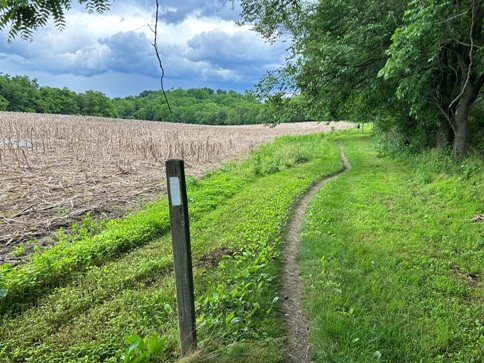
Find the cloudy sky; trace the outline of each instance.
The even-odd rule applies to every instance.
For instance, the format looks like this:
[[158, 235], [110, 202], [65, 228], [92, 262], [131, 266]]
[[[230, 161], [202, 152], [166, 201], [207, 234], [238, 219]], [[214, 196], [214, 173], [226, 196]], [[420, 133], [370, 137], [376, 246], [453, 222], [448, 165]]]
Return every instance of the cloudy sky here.
[[[0, 32], [0, 73], [12, 75], [26, 75], [37, 80], [41, 86], [66, 87], [77, 92], [88, 90], [100, 91], [111, 97], [121, 97], [139, 94], [142, 90], [159, 90], [161, 73], [153, 46], [155, 17], [155, 0], [117, 0], [112, 3], [110, 11], [102, 15], [90, 14], [77, 4], [66, 15], [67, 25], [64, 31], [58, 31], [52, 24], [35, 32], [33, 42], [16, 39], [8, 44], [6, 31]], [[240, 10], [236, 2], [221, 0], [159, 0], [158, 47], [165, 71], [164, 89], [198, 87], [242, 91], [251, 88], [267, 70], [276, 68], [284, 61], [286, 43], [268, 44], [247, 26], [241, 27], [235, 23], [239, 18]]]

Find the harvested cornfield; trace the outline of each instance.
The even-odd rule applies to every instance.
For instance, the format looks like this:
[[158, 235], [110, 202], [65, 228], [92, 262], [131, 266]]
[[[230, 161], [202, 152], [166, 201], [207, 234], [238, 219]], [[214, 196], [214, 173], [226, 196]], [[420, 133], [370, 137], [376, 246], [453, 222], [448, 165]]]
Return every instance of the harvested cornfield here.
[[[188, 174], [197, 176], [227, 160], [238, 158], [262, 143], [284, 134], [303, 134], [347, 128], [353, 125], [345, 123], [321, 123], [313, 122], [284, 124], [271, 128], [260, 125], [240, 126], [208, 126], [74, 116], [16, 113], [0, 113], [0, 262], [18, 263], [34, 244], [52, 244], [51, 234], [60, 227], [67, 227], [88, 213], [95, 218], [112, 218], [138, 208], [146, 201], [152, 200], [164, 190], [164, 163], [168, 158], [184, 158]], [[24, 241], [38, 241], [21, 247], [17, 247]]]

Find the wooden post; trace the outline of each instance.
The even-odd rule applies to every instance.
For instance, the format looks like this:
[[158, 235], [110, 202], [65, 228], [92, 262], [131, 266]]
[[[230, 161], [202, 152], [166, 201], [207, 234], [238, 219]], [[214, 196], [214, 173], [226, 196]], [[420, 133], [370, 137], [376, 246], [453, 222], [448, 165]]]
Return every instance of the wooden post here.
[[184, 356], [192, 350], [196, 348], [196, 326], [194, 302], [193, 277], [189, 227], [188, 208], [185, 177], [183, 160], [168, 160], [166, 163], [166, 172], [168, 188], [170, 218], [172, 238], [172, 244], [174, 261], [177, 308], [181, 356]]

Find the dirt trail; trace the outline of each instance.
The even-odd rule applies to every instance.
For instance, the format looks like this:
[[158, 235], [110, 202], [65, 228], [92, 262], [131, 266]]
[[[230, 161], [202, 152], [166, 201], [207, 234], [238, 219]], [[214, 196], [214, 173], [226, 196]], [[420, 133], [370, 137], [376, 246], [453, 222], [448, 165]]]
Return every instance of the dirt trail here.
[[345, 172], [349, 171], [351, 167], [340, 145], [338, 145], [340, 149], [340, 155], [344, 166], [344, 170], [337, 174], [322, 180], [312, 187], [299, 203], [290, 222], [286, 236], [285, 261], [282, 277], [282, 285], [283, 307], [286, 323], [286, 329], [288, 336], [288, 343], [285, 350], [286, 363], [310, 363], [310, 348], [308, 340], [310, 323], [306, 316], [302, 305], [303, 283], [296, 259], [301, 227], [304, 219], [304, 214], [308, 204], [315, 194], [324, 184]]

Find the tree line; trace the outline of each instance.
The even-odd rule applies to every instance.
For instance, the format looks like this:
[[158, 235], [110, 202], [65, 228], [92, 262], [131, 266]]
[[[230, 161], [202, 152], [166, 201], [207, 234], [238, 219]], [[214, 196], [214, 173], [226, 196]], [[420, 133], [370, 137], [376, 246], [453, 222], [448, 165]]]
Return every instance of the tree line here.
[[77, 93], [72, 91], [65, 87], [61, 89], [52, 87], [40, 86], [35, 78], [31, 80], [28, 76], [20, 76], [0, 75], [0, 111], [25, 112], [29, 112], [72, 115], [85, 115], [107, 117], [117, 117], [117, 112], [112, 100], [99, 91], [87, 91], [83, 93]]
[[[416, 150], [429, 147], [447, 148], [458, 156], [463, 156], [476, 139], [484, 140], [484, 124], [482, 94], [484, 79], [484, 0], [434, 0], [430, 1], [400, 0], [387, 1], [367, 0], [306, 1], [302, 0], [241, 0], [243, 19], [270, 41], [283, 37], [290, 40], [290, 55], [282, 68], [267, 73], [257, 87], [258, 96], [281, 108], [288, 108], [288, 94], [297, 94], [313, 117], [320, 119], [347, 119], [362, 122], [373, 122], [382, 143], [399, 149], [407, 145]], [[479, 151], [484, 145], [481, 141]]]
[[[220, 125], [239, 125], [248, 124], [271, 123], [275, 121], [274, 108], [266, 105], [249, 92], [242, 94], [235, 91], [215, 90], [208, 88], [174, 89], [166, 91], [167, 98], [171, 106], [170, 110], [161, 91], [143, 91], [138, 96], [118, 97], [111, 99], [101, 92], [90, 90], [80, 93], [72, 91], [65, 87], [61, 89], [52, 87], [40, 86], [37, 81], [26, 76], [13, 76], [0, 74], [0, 111], [25, 112], [106, 117], [199, 124]], [[301, 121], [306, 119], [302, 108], [300, 113], [292, 111], [287, 113], [285, 121]]]
[[235, 91], [215, 90], [208, 88], [191, 88], [186, 90], [180, 88], [165, 91], [170, 107], [169, 108], [161, 91], [143, 91], [139, 95], [122, 98], [114, 98], [113, 102], [119, 117], [123, 118], [198, 124], [223, 125], [257, 124], [267, 121], [269, 117], [262, 103], [249, 93], [241, 94]]
[[[255, 94], [263, 104], [263, 111], [257, 114], [260, 118], [279, 122], [290, 119], [332, 119], [374, 123], [378, 139], [383, 147], [398, 150], [404, 148], [417, 151], [432, 147], [449, 150], [458, 157], [464, 156], [471, 146], [480, 153], [484, 148], [484, 104], [482, 94], [484, 83], [484, 0], [397, 0], [391, 1], [369, 0], [314, 0], [240, 0], [242, 24], [249, 24], [270, 42], [282, 38], [288, 41], [290, 54], [282, 68], [267, 73], [257, 85]], [[70, 9], [71, 0], [59, 3], [35, 0], [28, 2], [7, 1], [0, 17], [0, 29], [8, 29], [9, 38], [19, 37], [32, 40], [32, 32], [47, 23], [47, 19], [52, 18], [59, 29], [64, 27], [66, 11]], [[215, 123], [225, 119], [224, 110], [217, 115], [217, 101], [196, 115]], [[102, 13], [109, 10], [110, 0], [80, 0], [89, 12], [96, 11]], [[163, 111], [152, 105], [143, 108], [148, 116], [164, 119]], [[194, 113], [186, 111], [187, 119], [194, 119]]]

